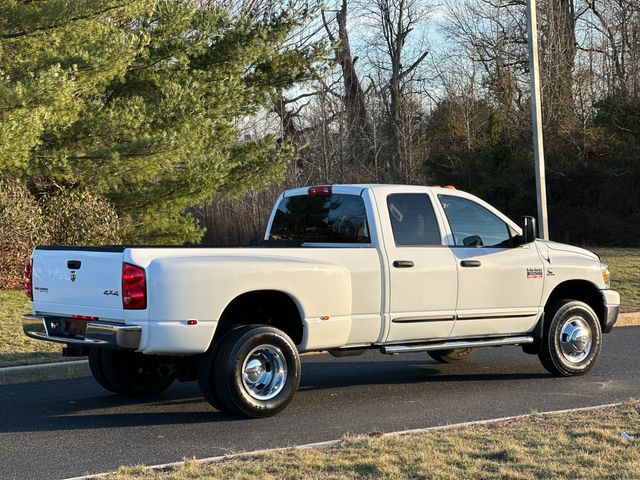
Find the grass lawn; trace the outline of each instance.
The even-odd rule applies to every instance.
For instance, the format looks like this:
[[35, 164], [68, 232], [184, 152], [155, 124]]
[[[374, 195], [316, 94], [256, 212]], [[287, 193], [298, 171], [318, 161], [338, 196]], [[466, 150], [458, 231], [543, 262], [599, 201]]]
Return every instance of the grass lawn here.
[[25, 336], [22, 330], [21, 315], [31, 311], [30, 304], [23, 291], [0, 291], [0, 367], [44, 363], [62, 360], [61, 353], [61, 346], [52, 343], [34, 340]]
[[[141, 467], [121, 468], [118, 473], [105, 477], [114, 480], [193, 480], [216, 479], [403, 479], [460, 479], [500, 478], [511, 479], [565, 478], [640, 479], [640, 403], [630, 402], [621, 406], [570, 414], [536, 415], [528, 418], [492, 424], [395, 437], [382, 437], [378, 434], [345, 438], [340, 444], [326, 448], [306, 450], [293, 449], [228, 460], [207, 466], [198, 466], [194, 461], [187, 461], [179, 468], [162, 471], [148, 471]], [[635, 436], [635, 440], [623, 440], [621, 432]]]
[[611, 279], [612, 288], [616, 289], [621, 295], [621, 308], [622, 312], [640, 311], [640, 248], [632, 249], [616, 248], [614, 249], [596, 248], [593, 250], [600, 255], [605, 263], [609, 265], [612, 281]]

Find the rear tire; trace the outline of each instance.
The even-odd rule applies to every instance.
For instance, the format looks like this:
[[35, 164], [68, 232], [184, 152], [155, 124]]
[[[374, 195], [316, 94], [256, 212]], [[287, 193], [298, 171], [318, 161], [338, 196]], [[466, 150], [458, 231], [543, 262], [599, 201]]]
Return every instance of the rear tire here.
[[213, 356], [213, 362], [209, 364], [207, 376], [212, 377], [217, 399], [223, 408], [237, 415], [253, 418], [262, 418], [274, 415], [284, 409], [293, 398], [299, 385], [301, 372], [299, 355], [293, 342], [283, 331], [270, 326], [253, 325], [233, 330], [221, 339], [217, 352]]
[[102, 349], [92, 348], [89, 353], [88, 358], [90, 370], [95, 380], [105, 389], [114, 393], [121, 393], [115, 389], [115, 388], [108, 380], [104, 371], [102, 359]]
[[466, 360], [474, 353], [475, 349], [473, 348], [459, 348], [461, 349], [437, 350], [429, 351], [427, 352], [431, 358], [439, 362], [444, 363], [455, 363], [460, 362]]
[[98, 383], [104, 388], [114, 393], [129, 396], [155, 396], [169, 388], [176, 378], [175, 361], [169, 357], [146, 355], [130, 351], [95, 348], [89, 353], [89, 361], [91, 372]]
[[600, 321], [591, 307], [584, 302], [572, 300], [561, 300], [551, 305], [545, 315], [546, 319], [539, 353], [539, 357], [542, 364], [549, 372], [556, 376], [574, 376], [583, 375], [593, 368], [601, 350], [602, 336]]
[[214, 377], [216, 356], [220, 350], [219, 346], [223, 343], [230, 334], [238, 330], [247, 331], [254, 327], [245, 325], [243, 326], [236, 326], [227, 331], [219, 338], [214, 339], [213, 343], [209, 350], [203, 354], [198, 367], [198, 384], [202, 394], [209, 404], [217, 410], [224, 412], [230, 411], [220, 402], [215, 383], [215, 375]]

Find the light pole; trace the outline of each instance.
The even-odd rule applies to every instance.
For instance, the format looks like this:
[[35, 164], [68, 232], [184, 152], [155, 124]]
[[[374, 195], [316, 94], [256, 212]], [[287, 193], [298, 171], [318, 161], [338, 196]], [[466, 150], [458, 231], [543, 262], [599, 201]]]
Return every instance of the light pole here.
[[527, 20], [530, 78], [533, 131], [534, 153], [536, 177], [537, 206], [539, 229], [539, 236], [544, 239], [549, 240], [548, 227], [545, 171], [543, 138], [539, 71], [538, 52], [537, 22], [536, 11], [536, 0], [527, 0]]

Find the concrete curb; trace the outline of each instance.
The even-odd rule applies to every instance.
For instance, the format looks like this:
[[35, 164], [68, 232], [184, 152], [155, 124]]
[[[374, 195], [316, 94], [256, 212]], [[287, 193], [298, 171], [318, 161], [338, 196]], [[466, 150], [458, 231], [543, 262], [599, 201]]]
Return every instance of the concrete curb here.
[[[380, 433], [379, 436], [389, 438], [403, 436], [424, 434], [468, 427], [488, 425], [504, 422], [529, 418], [535, 415], [546, 416], [585, 412], [602, 409], [616, 407], [623, 405], [628, 402], [616, 402], [616, 403], [551, 411], [547, 411], [489, 419], [473, 421], [430, 427]], [[209, 465], [235, 459], [246, 459], [266, 454], [294, 449], [304, 450], [313, 449], [319, 449], [338, 445], [344, 442], [343, 438], [327, 441], [284, 447], [243, 452], [198, 459], [194, 460], [197, 465]], [[167, 471], [179, 467], [186, 462], [182, 461], [155, 465], [143, 466], [146, 471], [153, 472]], [[117, 472], [106, 472], [95, 474], [88, 474], [83, 476], [66, 478], [65, 480], [87, 480], [103, 478]]]
[[91, 375], [87, 359], [79, 361], [59, 362], [47, 364], [21, 366], [0, 368], [0, 385], [23, 383], [51, 380], [71, 379], [83, 377]]
[[640, 312], [631, 312], [627, 313], [621, 313], [618, 320], [615, 325], [616, 327], [633, 326], [640, 326]]
[[[24, 383], [40, 381], [70, 379], [91, 376], [87, 360], [82, 361], [60, 362], [46, 364], [0, 368], [0, 386], [9, 384]], [[615, 327], [636, 326], [640, 326], [640, 312], [621, 313]]]

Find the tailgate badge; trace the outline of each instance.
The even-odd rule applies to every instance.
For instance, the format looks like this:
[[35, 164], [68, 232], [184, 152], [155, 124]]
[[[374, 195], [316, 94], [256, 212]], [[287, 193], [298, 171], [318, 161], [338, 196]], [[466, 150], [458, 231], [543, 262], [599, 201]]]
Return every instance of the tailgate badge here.
[[119, 292], [116, 290], [105, 290], [103, 293], [103, 295], [108, 296], [119, 296]]
[[70, 274], [70, 278], [71, 282], [75, 282], [77, 278], [77, 275], [75, 271], [72, 271]]

